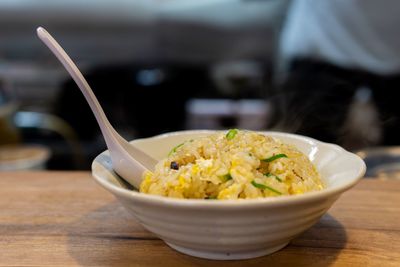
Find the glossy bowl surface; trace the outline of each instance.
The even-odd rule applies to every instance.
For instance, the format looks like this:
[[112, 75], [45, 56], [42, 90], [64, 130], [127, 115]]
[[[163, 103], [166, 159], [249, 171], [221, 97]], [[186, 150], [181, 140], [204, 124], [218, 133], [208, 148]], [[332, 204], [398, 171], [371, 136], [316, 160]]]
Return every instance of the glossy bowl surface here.
[[[287, 143], [294, 145], [309, 157], [319, 170], [326, 188], [321, 191], [308, 193], [301, 195], [245, 200], [211, 200], [177, 199], [145, 194], [130, 189], [113, 170], [111, 160], [107, 151], [97, 156], [92, 165], [92, 174], [97, 182], [116, 197], [128, 211], [147, 229], [155, 234], [163, 240], [171, 247], [183, 253], [202, 258], [223, 260], [252, 258], [272, 253], [284, 247], [294, 238], [315, 224], [339, 197], [342, 193], [356, 184], [363, 176], [366, 170], [364, 161], [356, 155], [347, 151], [336, 145], [324, 143], [311, 138], [292, 134], [273, 132], [264, 133], [278, 138]], [[171, 148], [186, 140], [206, 135], [213, 131], [187, 131], [175, 132], [144, 139], [139, 139], [132, 142], [155, 158], [160, 160], [167, 155]]]

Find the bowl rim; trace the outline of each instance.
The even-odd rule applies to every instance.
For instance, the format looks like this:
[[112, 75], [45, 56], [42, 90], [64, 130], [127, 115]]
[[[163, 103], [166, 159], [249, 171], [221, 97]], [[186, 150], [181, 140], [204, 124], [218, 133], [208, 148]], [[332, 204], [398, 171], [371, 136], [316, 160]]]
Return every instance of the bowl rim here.
[[[268, 198], [224, 200], [190, 199], [182, 199], [148, 194], [120, 187], [109, 182], [95, 172], [95, 162], [107, 169], [98, 158], [105, 155], [109, 155], [108, 150], [103, 151], [93, 160], [91, 168], [94, 179], [103, 187], [115, 195], [137, 200], [151, 204], [155, 204], [167, 206], [198, 208], [218, 208], [254, 207], [267, 205], [271, 207], [276, 207], [284, 205], [305, 203], [327, 198], [338, 195], [354, 186], [358, 181], [362, 179], [366, 171], [366, 164], [359, 156], [346, 150], [338, 145], [330, 143], [323, 142], [313, 138], [296, 134], [274, 131], [256, 131], [265, 134], [272, 134], [276, 136], [287, 136], [295, 139], [299, 139], [308, 143], [313, 143], [319, 146], [324, 146], [356, 159], [359, 163], [357, 173], [354, 178], [348, 180], [349, 182], [330, 188], [326, 188], [319, 191], [308, 192], [300, 195], [280, 196]], [[182, 131], [176, 131], [145, 138], [135, 139], [131, 143], [139, 142], [150, 139], [160, 139], [175, 135], [201, 133], [214, 133], [221, 130], [186, 130]], [[110, 170], [113, 175], [118, 175], [115, 171]]]

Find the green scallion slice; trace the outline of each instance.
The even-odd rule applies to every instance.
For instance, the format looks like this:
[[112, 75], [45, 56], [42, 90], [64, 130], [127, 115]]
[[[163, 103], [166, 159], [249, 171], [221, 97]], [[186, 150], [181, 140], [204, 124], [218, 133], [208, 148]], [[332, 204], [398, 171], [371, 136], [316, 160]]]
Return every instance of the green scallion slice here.
[[282, 158], [287, 158], [289, 157], [285, 154], [277, 154], [275, 155], [265, 159], [262, 159], [262, 161], [267, 162], [271, 162], [277, 159]]
[[277, 181], [282, 182], [282, 179], [278, 177], [278, 176], [271, 173], [267, 173], [263, 175], [269, 177], [274, 177]]
[[173, 148], [168, 154], [168, 156], [169, 156], [176, 152], [178, 148], [184, 145], [184, 143], [182, 143], [178, 145]]
[[226, 135], [226, 137], [228, 140], [232, 140], [236, 135], [238, 133], [238, 129], [230, 129]]
[[266, 189], [267, 189], [279, 195], [282, 195], [282, 193], [273, 188], [270, 187], [263, 184], [260, 184], [256, 182], [253, 180], [251, 183], [254, 187], [265, 190]]
[[226, 174], [222, 176], [220, 176], [220, 178], [222, 182], [227, 182], [227, 181], [232, 179], [232, 177], [229, 173], [227, 174]]

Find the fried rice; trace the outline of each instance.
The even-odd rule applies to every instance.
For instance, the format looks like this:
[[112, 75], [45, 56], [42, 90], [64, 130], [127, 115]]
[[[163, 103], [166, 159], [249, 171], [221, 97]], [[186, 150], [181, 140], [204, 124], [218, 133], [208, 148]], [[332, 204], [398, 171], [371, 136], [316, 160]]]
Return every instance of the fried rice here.
[[215, 199], [221, 200], [228, 199], [248, 199], [300, 194], [323, 189], [323, 184], [317, 170], [308, 157], [293, 146], [285, 143], [278, 139], [257, 132], [233, 129], [226, 132], [218, 132], [205, 137], [187, 141], [174, 147], [166, 158], [160, 161], [157, 165], [154, 172], [145, 172], [140, 188], [140, 192], [176, 198]]

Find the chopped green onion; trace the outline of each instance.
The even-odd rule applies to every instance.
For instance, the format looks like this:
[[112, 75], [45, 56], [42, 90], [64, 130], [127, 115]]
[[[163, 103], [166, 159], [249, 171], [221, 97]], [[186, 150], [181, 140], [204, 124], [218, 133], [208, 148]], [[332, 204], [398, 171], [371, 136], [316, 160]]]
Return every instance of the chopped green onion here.
[[182, 143], [178, 145], [173, 148], [168, 154], [168, 156], [169, 156], [176, 152], [178, 148], [184, 145], [184, 143]]
[[277, 181], [282, 182], [282, 179], [278, 177], [278, 176], [271, 173], [267, 173], [263, 175], [269, 177], [274, 177]]
[[282, 195], [282, 193], [273, 188], [270, 187], [263, 184], [260, 184], [256, 182], [253, 180], [251, 183], [254, 187], [265, 190], [266, 189], [267, 189], [279, 195]]
[[217, 199], [217, 196], [208, 196], [204, 199], [209, 200], [213, 200]]
[[222, 176], [220, 176], [220, 178], [222, 181], [223, 182], [227, 182], [227, 181], [232, 179], [232, 177], [229, 173], [227, 174], [226, 174]]
[[265, 159], [262, 159], [262, 161], [267, 162], [271, 162], [277, 159], [282, 158], [287, 158], [287, 155], [285, 154], [277, 154], [275, 155]]
[[236, 135], [238, 132], [238, 130], [236, 129], [230, 129], [226, 135], [226, 137], [228, 140], [232, 140]]

